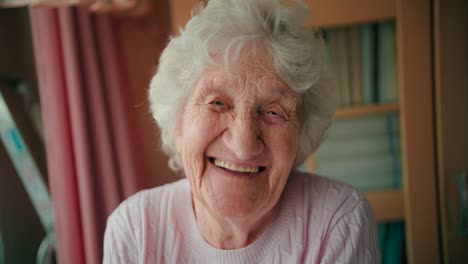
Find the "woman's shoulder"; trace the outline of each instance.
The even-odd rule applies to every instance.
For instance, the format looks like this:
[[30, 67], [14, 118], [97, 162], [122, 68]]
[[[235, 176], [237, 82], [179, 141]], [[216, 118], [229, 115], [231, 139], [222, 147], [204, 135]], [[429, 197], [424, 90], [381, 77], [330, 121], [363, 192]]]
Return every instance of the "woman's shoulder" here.
[[286, 191], [288, 196], [294, 197], [295, 203], [302, 204], [303, 208], [307, 208], [307, 212], [303, 212], [306, 214], [311, 214], [315, 220], [317, 218], [323, 219], [328, 218], [329, 221], [334, 222], [343, 216], [352, 212], [363, 204], [368, 204], [368, 202], [362, 194], [353, 187], [348, 184], [321, 176], [316, 174], [297, 172], [292, 177]]
[[[306, 255], [307, 262], [325, 262], [330, 263], [339, 261], [348, 263], [353, 257], [359, 263], [379, 263], [378, 243], [376, 241], [376, 232], [375, 221], [371, 205], [361, 193], [348, 184], [317, 175], [304, 173], [296, 173], [288, 185], [288, 196], [293, 198], [287, 198], [290, 207], [294, 208], [296, 218], [301, 220], [297, 226], [298, 234], [307, 234], [304, 238], [307, 242]], [[362, 254], [364, 248], [367, 254]]]
[[163, 223], [169, 223], [174, 219], [170, 218], [174, 215], [166, 212], [177, 209], [173, 205], [178, 198], [188, 191], [188, 182], [184, 179], [173, 183], [154, 188], [141, 191], [133, 195], [121, 203], [112, 213], [108, 218], [106, 228], [104, 239], [104, 263], [135, 263], [143, 256], [149, 259], [155, 257], [155, 252], [163, 252], [156, 242], [159, 238], [164, 237], [167, 241], [168, 229]]
[[356, 200], [364, 199], [363, 195], [353, 187], [346, 183], [319, 175], [310, 173], [300, 172], [295, 172], [288, 184], [288, 188], [297, 190], [298, 188], [303, 189], [304, 194], [308, 194], [316, 198], [314, 199], [322, 198], [325, 200], [330, 202], [335, 201], [347, 200], [350, 198], [354, 198], [350, 200]]
[[161, 213], [161, 210], [170, 207], [170, 203], [185, 191], [189, 191], [188, 187], [188, 183], [186, 179], [181, 179], [181, 180], [149, 189], [142, 190], [134, 194], [119, 204], [119, 206], [112, 212], [107, 221], [112, 221], [116, 219], [124, 219], [127, 221], [135, 221], [137, 217], [143, 217], [149, 215], [154, 217]]

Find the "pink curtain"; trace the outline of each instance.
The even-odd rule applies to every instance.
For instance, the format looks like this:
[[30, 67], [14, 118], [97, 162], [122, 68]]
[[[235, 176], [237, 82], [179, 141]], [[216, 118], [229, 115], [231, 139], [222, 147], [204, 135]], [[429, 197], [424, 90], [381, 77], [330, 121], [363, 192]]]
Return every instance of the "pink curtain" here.
[[43, 7], [30, 9], [32, 29], [46, 144], [49, 184], [55, 211], [55, 227], [57, 246], [57, 258], [60, 263], [102, 263], [102, 241], [107, 217], [122, 200], [143, 187], [140, 183], [148, 182], [140, 177], [148, 177], [146, 167], [140, 153], [142, 144], [136, 130], [134, 109], [131, 104], [128, 78], [124, 69], [123, 58], [110, 16], [90, 14], [86, 8], [66, 7], [56, 9]]

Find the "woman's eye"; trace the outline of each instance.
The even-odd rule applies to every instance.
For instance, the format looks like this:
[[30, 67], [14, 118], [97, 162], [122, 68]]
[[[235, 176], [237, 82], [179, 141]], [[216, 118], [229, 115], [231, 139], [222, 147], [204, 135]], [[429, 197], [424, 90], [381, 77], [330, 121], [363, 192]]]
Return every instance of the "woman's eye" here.
[[216, 111], [219, 111], [224, 112], [228, 110], [228, 105], [222, 101], [220, 100], [214, 100], [210, 102], [211, 107]]
[[210, 104], [217, 106], [225, 106], [225, 104], [221, 101], [214, 101]]
[[285, 121], [286, 119], [283, 114], [279, 111], [269, 110], [265, 111], [263, 111], [263, 114], [266, 121], [270, 123], [281, 123]]

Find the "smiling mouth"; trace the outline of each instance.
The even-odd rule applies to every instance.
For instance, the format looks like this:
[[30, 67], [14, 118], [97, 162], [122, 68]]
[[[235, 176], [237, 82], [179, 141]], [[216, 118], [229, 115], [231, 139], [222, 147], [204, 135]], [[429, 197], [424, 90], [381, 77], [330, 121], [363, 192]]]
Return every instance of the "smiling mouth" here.
[[234, 172], [247, 173], [258, 173], [264, 171], [266, 167], [262, 166], [238, 166], [222, 160], [210, 157], [209, 160], [211, 163], [220, 168]]

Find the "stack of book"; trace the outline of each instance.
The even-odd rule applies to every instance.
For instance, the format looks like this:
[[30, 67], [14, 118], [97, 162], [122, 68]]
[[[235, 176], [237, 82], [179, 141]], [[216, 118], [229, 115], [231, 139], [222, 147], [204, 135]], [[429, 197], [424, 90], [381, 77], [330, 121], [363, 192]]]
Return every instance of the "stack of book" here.
[[315, 158], [316, 172], [321, 175], [336, 179], [350, 184], [362, 191], [366, 191], [393, 188], [398, 188], [401, 184], [401, 166], [399, 122], [399, 114], [385, 114], [383, 115], [373, 115], [342, 119], [338, 119], [330, 128], [327, 138], [315, 154]]
[[395, 22], [382, 22], [384, 23], [367, 24], [327, 29], [323, 31], [323, 35], [326, 47], [326, 63], [329, 71], [336, 82], [338, 89], [339, 106], [344, 107], [355, 105], [371, 104], [379, 102], [384, 103], [398, 102], [397, 73], [395, 27]]

